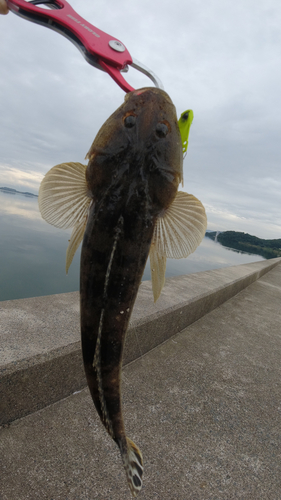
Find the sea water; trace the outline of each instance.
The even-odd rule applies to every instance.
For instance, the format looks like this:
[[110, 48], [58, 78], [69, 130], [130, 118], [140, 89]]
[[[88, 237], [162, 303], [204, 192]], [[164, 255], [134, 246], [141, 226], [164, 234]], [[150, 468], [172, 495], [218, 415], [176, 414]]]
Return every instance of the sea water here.
[[[72, 230], [63, 230], [55, 228], [42, 220], [38, 207], [38, 198], [0, 192], [0, 301], [6, 300], [47, 295], [75, 291], [79, 290], [79, 267], [81, 244], [66, 275], [65, 270], [66, 251]], [[192, 273], [264, 260], [263, 257], [229, 249], [205, 237], [195, 252], [185, 259], [167, 259], [167, 268], [166, 277]], [[150, 280], [149, 260], [143, 274], [143, 280]]]

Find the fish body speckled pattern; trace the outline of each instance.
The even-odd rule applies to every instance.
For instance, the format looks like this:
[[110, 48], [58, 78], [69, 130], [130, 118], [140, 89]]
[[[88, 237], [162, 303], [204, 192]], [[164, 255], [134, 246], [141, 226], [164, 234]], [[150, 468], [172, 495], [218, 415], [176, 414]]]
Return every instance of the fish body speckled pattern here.
[[143, 461], [141, 451], [126, 435], [122, 414], [121, 395], [121, 380], [122, 358], [126, 332], [148, 256], [150, 260], [154, 301], [158, 298], [164, 285], [166, 257], [180, 258], [194, 251], [204, 236], [206, 227], [206, 217], [203, 205], [192, 195], [178, 191], [179, 184], [182, 180], [182, 146], [175, 108], [169, 96], [162, 90], [154, 88], [145, 88], [127, 94], [124, 103], [112, 114], [99, 131], [87, 155], [88, 165], [69, 163], [58, 165], [49, 171], [42, 182], [39, 193], [39, 208], [44, 219], [58, 227], [74, 227], [67, 251], [67, 270], [82, 239], [80, 278], [81, 337], [84, 366], [88, 384], [97, 411], [106, 430], [119, 447], [131, 493], [135, 497], [142, 488]]

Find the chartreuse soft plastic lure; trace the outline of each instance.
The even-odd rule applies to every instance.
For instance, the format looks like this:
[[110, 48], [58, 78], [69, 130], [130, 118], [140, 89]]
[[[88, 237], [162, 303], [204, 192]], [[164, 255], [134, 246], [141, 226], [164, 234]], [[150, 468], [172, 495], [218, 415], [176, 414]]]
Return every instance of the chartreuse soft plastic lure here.
[[181, 136], [183, 150], [183, 154], [185, 154], [187, 150], [188, 144], [188, 139], [191, 123], [192, 125], [193, 117], [193, 111], [191, 110], [185, 110], [181, 115], [179, 120], [178, 121], [179, 128]]

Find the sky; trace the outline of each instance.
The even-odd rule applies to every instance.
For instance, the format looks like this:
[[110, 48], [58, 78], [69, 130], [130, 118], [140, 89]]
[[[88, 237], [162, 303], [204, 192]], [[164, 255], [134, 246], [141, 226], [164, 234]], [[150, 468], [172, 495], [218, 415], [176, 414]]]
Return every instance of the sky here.
[[[208, 219], [208, 229], [242, 231], [264, 238], [281, 238], [280, 200], [281, 186], [281, 95], [281, 4], [279, 0], [174, 0], [118, 0], [71, 0], [72, 7], [90, 23], [123, 42], [132, 56], [151, 69], [161, 80], [176, 107], [178, 116], [187, 109], [193, 109], [194, 119], [190, 132], [188, 149], [184, 165], [184, 190], [198, 197], [205, 206]], [[89, 65], [74, 45], [58, 33], [10, 14], [0, 18], [0, 185], [37, 193], [42, 178], [52, 166], [63, 162], [74, 161], [83, 162], [99, 128], [123, 101], [125, 94], [107, 74]], [[124, 76], [135, 89], [153, 85], [150, 80], [133, 69]]]

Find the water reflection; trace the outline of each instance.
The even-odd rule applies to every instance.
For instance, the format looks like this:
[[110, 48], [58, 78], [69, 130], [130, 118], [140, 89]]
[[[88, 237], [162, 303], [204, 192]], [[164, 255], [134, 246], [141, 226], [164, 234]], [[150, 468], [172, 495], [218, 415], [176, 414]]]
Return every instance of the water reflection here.
[[0, 210], [1, 220], [3, 216], [12, 215], [23, 217], [25, 219], [41, 219], [40, 213], [38, 209], [38, 198], [21, 195], [14, 193], [4, 193], [0, 191]]
[[[0, 271], [0, 300], [24, 298], [79, 290], [79, 266], [81, 246], [77, 252], [67, 275], [65, 273], [65, 259], [67, 244], [72, 230], [62, 230], [54, 228], [41, 219], [39, 211], [37, 198], [31, 198], [21, 195], [11, 195], [7, 193], [0, 192], [0, 254], [1, 258]], [[208, 238], [204, 238], [199, 248], [186, 259], [175, 260], [167, 259], [167, 277], [191, 273], [247, 263], [264, 259], [259, 256], [236, 251], [226, 248]], [[150, 279], [149, 262], [143, 276], [144, 281]]]

